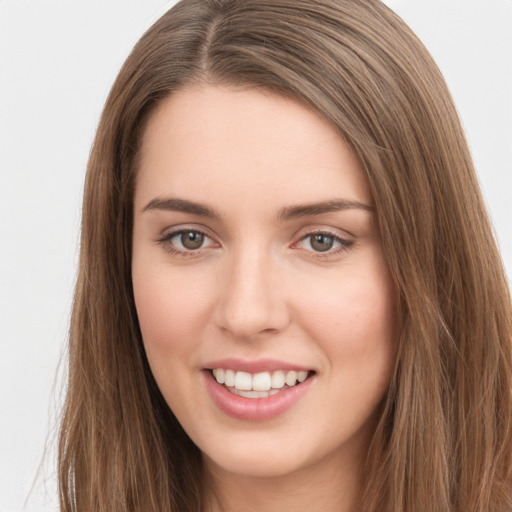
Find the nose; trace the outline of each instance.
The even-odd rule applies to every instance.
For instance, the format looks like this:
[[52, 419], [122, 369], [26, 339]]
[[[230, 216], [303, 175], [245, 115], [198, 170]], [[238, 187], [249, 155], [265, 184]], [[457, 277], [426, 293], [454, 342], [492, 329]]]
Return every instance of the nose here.
[[285, 328], [289, 321], [289, 314], [281, 279], [277, 276], [281, 274], [270, 254], [262, 252], [247, 250], [242, 254], [234, 255], [227, 264], [222, 281], [219, 285], [219, 297], [216, 310], [216, 322], [221, 329], [235, 338], [242, 340], [252, 340], [264, 334], [275, 333]]

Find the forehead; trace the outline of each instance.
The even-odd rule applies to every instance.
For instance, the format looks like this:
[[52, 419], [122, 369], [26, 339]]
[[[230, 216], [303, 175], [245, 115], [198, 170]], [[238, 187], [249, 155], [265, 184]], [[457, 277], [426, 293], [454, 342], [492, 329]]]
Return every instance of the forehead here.
[[251, 198], [257, 197], [274, 202], [309, 202], [341, 195], [347, 199], [371, 202], [368, 183], [358, 159], [332, 126], [318, 114], [300, 103], [282, 96], [257, 89], [241, 89], [209, 86], [195, 87], [183, 89], [171, 95], [160, 104], [147, 123], [142, 141], [136, 189], [136, 203], [161, 195], [190, 196], [199, 201], [245, 201], [247, 207]]

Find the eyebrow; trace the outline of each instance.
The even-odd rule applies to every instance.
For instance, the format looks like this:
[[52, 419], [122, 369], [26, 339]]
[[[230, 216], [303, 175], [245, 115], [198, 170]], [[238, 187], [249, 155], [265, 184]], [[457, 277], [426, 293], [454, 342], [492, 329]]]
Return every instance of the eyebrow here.
[[342, 199], [333, 199], [331, 200], [306, 204], [300, 204], [282, 208], [279, 212], [277, 218], [279, 222], [281, 222], [302, 217], [319, 215], [334, 212], [352, 209], [356, 209], [370, 212], [374, 212], [374, 207], [370, 205], [357, 201]]
[[210, 218], [220, 218], [220, 215], [213, 209], [205, 205], [187, 200], [175, 198], [155, 198], [148, 203], [141, 211], [156, 210], [178, 211], [182, 212]]
[[[303, 217], [312, 216], [351, 209], [356, 209], [369, 212], [374, 211], [374, 207], [370, 205], [357, 201], [342, 199], [334, 199], [325, 201], [288, 206], [280, 209], [276, 217], [278, 222], [282, 222]], [[154, 198], [141, 211], [158, 210], [177, 211], [214, 219], [220, 219], [220, 214], [210, 207], [199, 203], [183, 199], [175, 198]]]

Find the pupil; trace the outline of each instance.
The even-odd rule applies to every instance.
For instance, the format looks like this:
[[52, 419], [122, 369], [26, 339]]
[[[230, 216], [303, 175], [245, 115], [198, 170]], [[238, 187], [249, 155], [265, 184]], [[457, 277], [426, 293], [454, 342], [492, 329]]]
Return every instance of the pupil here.
[[182, 233], [181, 238], [181, 242], [184, 247], [191, 250], [200, 248], [202, 246], [204, 239], [204, 235], [200, 233], [191, 231], [189, 232]]
[[312, 248], [316, 251], [320, 252], [324, 252], [331, 249], [333, 246], [334, 240], [332, 236], [321, 234], [317, 234], [312, 237], [311, 244]]

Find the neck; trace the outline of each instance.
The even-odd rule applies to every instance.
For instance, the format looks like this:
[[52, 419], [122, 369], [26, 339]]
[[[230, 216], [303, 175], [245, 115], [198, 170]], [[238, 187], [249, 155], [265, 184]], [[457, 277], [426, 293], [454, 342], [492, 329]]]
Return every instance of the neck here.
[[210, 460], [205, 460], [207, 475], [206, 481], [210, 490], [208, 512], [262, 512], [308, 512], [319, 509], [323, 512], [354, 512], [361, 480], [361, 463], [344, 463], [334, 456], [330, 461], [324, 460], [286, 475], [269, 477], [234, 474], [224, 470]]

